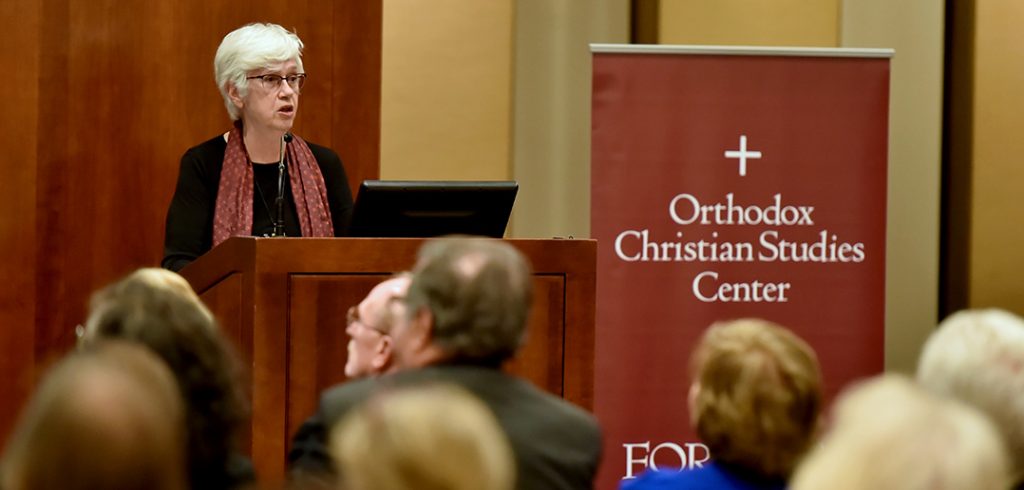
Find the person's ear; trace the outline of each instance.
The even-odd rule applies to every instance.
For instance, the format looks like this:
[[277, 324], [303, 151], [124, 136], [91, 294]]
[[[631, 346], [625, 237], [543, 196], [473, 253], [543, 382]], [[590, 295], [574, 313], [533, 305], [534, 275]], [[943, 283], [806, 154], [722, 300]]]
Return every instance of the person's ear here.
[[393, 347], [393, 340], [390, 335], [383, 334], [380, 339], [378, 343], [376, 348], [377, 354], [383, 354], [390, 355]]
[[228, 97], [235, 106], [236, 108], [241, 109], [244, 107], [244, 100], [235, 84], [232, 82], [227, 82], [228, 87], [227, 92]]
[[698, 420], [697, 407], [698, 397], [700, 396], [701, 386], [698, 381], [693, 381], [689, 388], [687, 400], [691, 426], [696, 427]]
[[377, 343], [374, 354], [371, 360], [371, 365], [375, 370], [379, 371], [386, 367], [391, 361], [393, 343], [392, 338], [388, 335], [383, 335], [378, 343]]

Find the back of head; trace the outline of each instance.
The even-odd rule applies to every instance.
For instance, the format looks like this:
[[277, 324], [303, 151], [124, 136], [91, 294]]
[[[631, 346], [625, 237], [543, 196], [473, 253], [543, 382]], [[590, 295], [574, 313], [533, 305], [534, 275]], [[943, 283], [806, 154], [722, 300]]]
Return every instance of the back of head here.
[[1024, 320], [1002, 309], [960, 311], [942, 322], [926, 343], [919, 361], [917, 376], [921, 384], [932, 392], [956, 398], [979, 409], [992, 419], [1002, 433], [1014, 459], [1015, 473], [1019, 480], [1024, 480]]
[[691, 410], [697, 433], [706, 445], [715, 461], [735, 466], [768, 478], [786, 478], [810, 444], [818, 421], [822, 400], [820, 371], [814, 352], [806, 343], [784, 328], [761, 320], [748, 319], [713, 325], [706, 331], [691, 360], [694, 373], [694, 386], [691, 393]]
[[184, 280], [174, 272], [158, 269], [141, 269], [100, 291], [93, 297], [90, 315], [86, 325], [85, 344], [102, 339], [121, 339], [140, 343], [154, 352], [173, 370], [186, 404], [186, 424], [188, 436], [188, 454], [192, 478], [198, 481], [221, 477], [234, 443], [234, 438], [246, 416], [246, 407], [238, 379], [239, 366], [228, 343], [221, 334], [214, 318]]
[[814, 490], [826, 488], [834, 490], [1002, 490], [1008, 488], [1007, 459], [997, 433], [989, 421], [974, 410], [953, 400], [934, 397], [907, 379], [898, 375], [884, 375], [848, 390], [836, 404], [832, 429], [795, 472], [791, 485], [792, 490]]
[[532, 279], [530, 267], [524, 256], [512, 246], [499, 240], [476, 238], [445, 238], [429, 242], [421, 249], [407, 297], [407, 314], [414, 315], [422, 309], [428, 310], [433, 318], [432, 341], [456, 361], [496, 365], [513, 356], [523, 341], [532, 297]]
[[515, 474], [512, 451], [496, 419], [484, 404], [462, 389], [447, 385], [401, 388], [396, 391], [380, 393], [352, 412], [331, 431], [331, 449], [347, 490], [508, 490], [513, 489]]
[[137, 270], [123, 279], [100, 290], [92, 298], [89, 317], [86, 323], [86, 340], [101, 337], [125, 337], [145, 343], [159, 352], [159, 346], [175, 344], [178, 337], [185, 335], [207, 338], [218, 336], [216, 320], [181, 276], [167, 270], [147, 268]]
[[186, 488], [182, 434], [183, 422], [182, 402], [172, 375], [161, 361], [141, 346], [125, 343], [100, 343], [85, 351], [71, 355], [51, 370], [28, 406], [10, 441], [4, 460], [2, 487], [8, 490], [34, 490], [115, 489], [132, 490], [155, 489], [177, 490]]

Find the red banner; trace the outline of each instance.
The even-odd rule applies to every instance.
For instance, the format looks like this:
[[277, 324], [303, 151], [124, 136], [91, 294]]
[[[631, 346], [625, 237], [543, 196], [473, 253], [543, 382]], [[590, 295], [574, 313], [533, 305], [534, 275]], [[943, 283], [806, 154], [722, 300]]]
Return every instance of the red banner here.
[[788, 50], [705, 48], [644, 50], [640, 47], [596, 46], [593, 61], [591, 231], [599, 243], [598, 258], [595, 406], [607, 438], [599, 489], [608, 490], [648, 468], [689, 466], [709, 456], [692, 433], [686, 406], [689, 354], [705, 328], [715, 321], [756, 316], [787, 326], [812, 345], [821, 360], [828, 398], [849, 382], [884, 370], [884, 291], [889, 68], [889, 50]]

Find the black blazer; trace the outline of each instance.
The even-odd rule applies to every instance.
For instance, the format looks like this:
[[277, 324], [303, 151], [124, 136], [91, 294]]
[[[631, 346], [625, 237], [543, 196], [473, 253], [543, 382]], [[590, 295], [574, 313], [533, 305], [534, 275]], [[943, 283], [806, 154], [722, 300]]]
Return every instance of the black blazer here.
[[526, 381], [491, 368], [470, 366], [435, 366], [381, 377], [350, 382], [330, 389], [322, 395], [318, 412], [305, 422], [295, 435], [288, 457], [289, 468], [293, 476], [331, 474], [335, 471], [326, 448], [329, 429], [351, 409], [368, 398], [378, 387], [439, 382], [457, 385], [474, 394], [491, 409], [508, 437], [515, 456], [517, 467], [516, 488], [526, 490], [565, 490], [592, 489], [601, 454], [601, 433], [596, 421], [589, 413], [559, 398], [542, 391]]

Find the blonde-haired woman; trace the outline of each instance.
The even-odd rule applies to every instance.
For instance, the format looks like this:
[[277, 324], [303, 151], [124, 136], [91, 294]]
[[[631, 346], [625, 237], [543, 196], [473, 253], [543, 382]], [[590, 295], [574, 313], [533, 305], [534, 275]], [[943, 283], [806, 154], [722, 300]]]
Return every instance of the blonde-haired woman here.
[[511, 449], [497, 421], [486, 405], [461, 388], [439, 384], [426, 386], [397, 388], [377, 394], [341, 421], [331, 432], [331, 452], [337, 464], [344, 490], [510, 490], [514, 488], [515, 468]]
[[185, 401], [185, 425], [189, 479], [193, 488], [214, 489], [234, 489], [246, 487], [254, 482], [255, 474], [251, 462], [240, 453], [238, 437], [249, 420], [248, 406], [241, 384], [241, 367], [228, 340], [224, 337], [214, 317], [182, 277], [167, 270], [147, 268], [138, 270], [94, 294], [82, 341], [85, 346], [106, 339], [119, 339], [139, 343], [158, 355], [173, 371], [180, 391]]
[[689, 394], [691, 420], [700, 439], [708, 448], [713, 462], [701, 468], [687, 471], [649, 471], [636, 480], [624, 481], [623, 490], [683, 489], [711, 489], [742, 490], [783, 489], [796, 464], [811, 444], [817, 427], [822, 403], [822, 383], [819, 362], [810, 346], [787, 329], [763, 320], [745, 319], [712, 325], [705, 333], [690, 359], [693, 376]]
[[183, 402], [168, 366], [144, 347], [126, 342], [109, 341], [94, 344], [84, 350], [72, 353], [49, 371], [29, 403], [8, 443], [0, 472], [0, 486], [6, 490], [182, 490], [188, 489], [184, 450]]
[[853, 387], [841, 396], [835, 407], [832, 428], [801, 465], [793, 478], [791, 490], [937, 490], [1005, 490], [1009, 484], [1007, 457], [999, 436], [991, 422], [978, 412], [954, 400], [935, 397], [901, 375], [884, 375]]

